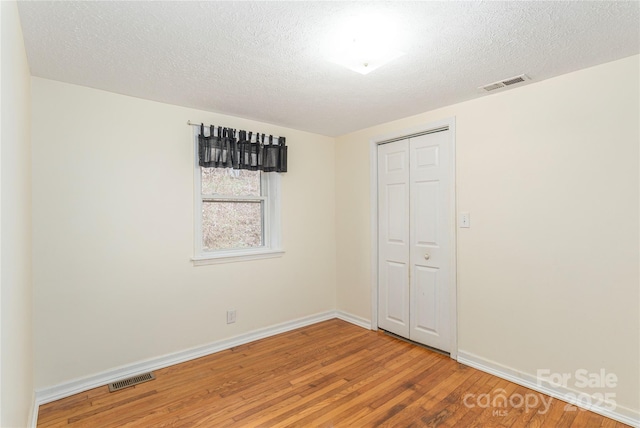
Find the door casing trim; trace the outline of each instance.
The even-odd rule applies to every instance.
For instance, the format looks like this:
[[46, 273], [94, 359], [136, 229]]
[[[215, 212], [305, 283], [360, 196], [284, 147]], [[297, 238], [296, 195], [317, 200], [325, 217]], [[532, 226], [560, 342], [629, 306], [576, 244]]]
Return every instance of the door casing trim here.
[[456, 215], [457, 211], [456, 174], [456, 147], [455, 142], [456, 138], [455, 117], [432, 122], [416, 127], [403, 129], [393, 133], [375, 136], [370, 139], [370, 185], [371, 265], [371, 329], [377, 332], [378, 328], [378, 187], [378, 153], [377, 149], [380, 144], [447, 127], [450, 133], [451, 157], [449, 166], [451, 199], [450, 214], [450, 228], [449, 232], [451, 239], [450, 260], [451, 282], [449, 303], [450, 307], [450, 320], [451, 334], [450, 355], [452, 359], [457, 360], [458, 353], [457, 302], [457, 226]]

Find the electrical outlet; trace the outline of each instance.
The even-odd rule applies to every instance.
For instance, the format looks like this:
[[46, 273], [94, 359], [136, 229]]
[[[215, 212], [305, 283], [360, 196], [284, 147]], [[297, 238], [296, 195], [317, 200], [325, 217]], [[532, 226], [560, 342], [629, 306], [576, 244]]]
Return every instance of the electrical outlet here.
[[227, 324], [235, 323], [236, 321], [236, 310], [234, 309], [232, 309], [227, 311]]

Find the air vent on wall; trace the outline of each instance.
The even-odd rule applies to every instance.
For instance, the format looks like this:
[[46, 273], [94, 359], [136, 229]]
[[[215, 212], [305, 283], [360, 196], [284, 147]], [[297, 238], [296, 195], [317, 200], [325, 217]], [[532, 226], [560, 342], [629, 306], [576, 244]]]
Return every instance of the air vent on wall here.
[[483, 86], [478, 88], [480, 91], [484, 91], [488, 92], [507, 87], [516, 84], [524, 82], [531, 79], [527, 75], [523, 74], [518, 76], [517, 76], [489, 84]]
[[155, 379], [155, 375], [151, 372], [121, 380], [108, 384], [109, 390], [111, 392], [117, 391], [122, 389], [136, 385], [145, 382]]

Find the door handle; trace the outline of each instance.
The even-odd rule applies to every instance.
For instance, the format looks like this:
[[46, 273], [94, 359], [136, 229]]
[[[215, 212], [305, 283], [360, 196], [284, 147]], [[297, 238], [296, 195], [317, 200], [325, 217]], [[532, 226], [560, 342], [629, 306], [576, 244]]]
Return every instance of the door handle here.
[[429, 253], [425, 253], [424, 255], [424, 259], [427, 260], [431, 259], [430, 258], [430, 254]]

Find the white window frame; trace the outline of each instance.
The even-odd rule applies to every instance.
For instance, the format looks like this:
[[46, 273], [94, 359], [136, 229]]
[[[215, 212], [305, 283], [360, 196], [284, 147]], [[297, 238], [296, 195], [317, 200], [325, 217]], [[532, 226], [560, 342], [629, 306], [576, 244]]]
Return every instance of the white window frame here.
[[[191, 260], [195, 266], [279, 257], [283, 255], [284, 251], [281, 247], [281, 230], [280, 213], [281, 199], [280, 194], [281, 179], [279, 173], [265, 173], [260, 170], [261, 184], [261, 196], [233, 198], [202, 194], [201, 169], [199, 165], [198, 136], [198, 131], [194, 129], [194, 255]], [[250, 248], [206, 251], [203, 246], [202, 223], [202, 206], [204, 198], [209, 199], [231, 200], [259, 200], [263, 202], [263, 246]]]

